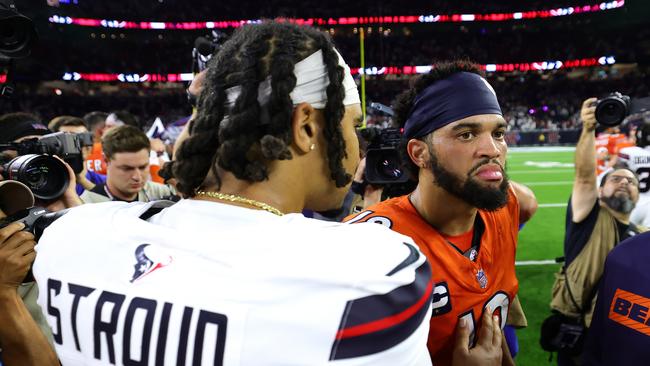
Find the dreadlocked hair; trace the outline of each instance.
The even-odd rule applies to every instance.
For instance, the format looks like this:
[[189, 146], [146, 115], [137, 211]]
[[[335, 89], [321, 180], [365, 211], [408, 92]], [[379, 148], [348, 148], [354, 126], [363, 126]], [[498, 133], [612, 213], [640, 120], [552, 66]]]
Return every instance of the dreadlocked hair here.
[[[233, 173], [238, 179], [254, 182], [266, 180], [269, 175], [269, 163], [275, 160], [287, 160], [293, 158], [289, 148], [292, 142], [291, 120], [294, 108], [290, 95], [296, 84], [294, 69], [295, 64], [318, 50], [323, 51], [323, 59], [328, 71], [327, 103], [324, 109], [325, 121], [324, 135], [328, 143], [327, 156], [332, 178], [338, 187], [344, 186], [352, 179], [343, 167], [342, 160], [346, 157], [345, 146], [340, 123], [344, 114], [343, 68], [338, 65], [338, 59], [330, 39], [325, 33], [314, 29], [290, 24], [269, 22], [261, 24], [245, 26], [237, 30], [230, 39], [213, 58], [207, 72], [205, 86], [198, 99], [198, 112], [189, 132], [189, 136], [179, 147], [172, 168], [178, 191], [189, 197], [194, 196], [196, 191], [214, 183], [220, 188], [221, 182], [217, 173], [217, 167]], [[271, 93], [269, 102], [262, 107], [258, 101], [258, 87], [269, 75], [271, 80]], [[240, 86], [240, 93], [231, 109], [225, 106], [227, 99], [226, 88]]]
[[[404, 128], [406, 122], [410, 116], [416, 96], [429, 86], [454, 74], [461, 72], [469, 72], [484, 76], [478, 65], [468, 60], [458, 60], [434, 63], [430, 72], [415, 78], [411, 81], [409, 89], [398, 95], [393, 104], [393, 109], [395, 114], [392, 120], [393, 126], [397, 128]], [[407, 152], [408, 139], [402, 138], [398, 148], [404, 167], [412, 179], [417, 180], [419, 167], [412, 162]], [[424, 141], [425, 137], [417, 139]]]

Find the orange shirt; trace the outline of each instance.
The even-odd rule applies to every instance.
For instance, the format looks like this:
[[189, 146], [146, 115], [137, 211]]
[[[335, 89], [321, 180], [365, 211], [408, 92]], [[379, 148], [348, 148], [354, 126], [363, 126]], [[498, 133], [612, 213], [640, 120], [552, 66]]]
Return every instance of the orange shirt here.
[[618, 133], [614, 134], [610, 134], [608, 140], [608, 150], [610, 155], [616, 155], [617, 151], [616, 146], [621, 143], [627, 142], [627, 138], [624, 134]]
[[93, 144], [92, 151], [87, 157], [85, 162], [86, 166], [89, 171], [93, 171], [97, 173], [106, 175], [106, 166], [102, 150], [102, 144], [99, 142]]
[[484, 311], [488, 306], [501, 316], [501, 327], [505, 326], [509, 306], [518, 290], [518, 281], [515, 274], [515, 258], [519, 221], [519, 205], [514, 192], [510, 188], [507, 206], [492, 212], [478, 210], [484, 226], [477, 255], [473, 261], [465, 256], [419, 215], [406, 196], [391, 199], [372, 206], [367, 210], [345, 219], [349, 223], [371, 222], [383, 224], [398, 232], [411, 237], [427, 257], [432, 268], [432, 276], [435, 284], [428, 347], [434, 365], [451, 365], [455, 329], [459, 319], [466, 318], [473, 330], [472, 335], [473, 339]]
[[618, 155], [619, 151], [624, 148], [627, 147], [632, 147], [637, 145], [632, 141], [628, 139], [626, 139], [624, 140], [618, 141], [615, 146], [615, 154]]

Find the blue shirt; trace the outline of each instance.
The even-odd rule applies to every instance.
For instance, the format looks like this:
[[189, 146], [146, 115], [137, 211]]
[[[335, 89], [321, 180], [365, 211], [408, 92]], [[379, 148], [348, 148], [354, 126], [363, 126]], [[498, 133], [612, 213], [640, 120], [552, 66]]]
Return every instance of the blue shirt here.
[[[106, 176], [92, 171], [88, 170], [86, 174], [86, 178], [91, 182], [97, 185], [106, 182]], [[77, 183], [76, 186], [76, 191], [77, 195], [81, 195], [85, 189], [83, 187], [81, 184]]]
[[588, 332], [584, 353], [584, 366], [603, 365], [650, 365], [650, 272], [648, 268], [650, 261], [650, 231], [625, 240], [612, 250], [607, 258], [592, 322]]

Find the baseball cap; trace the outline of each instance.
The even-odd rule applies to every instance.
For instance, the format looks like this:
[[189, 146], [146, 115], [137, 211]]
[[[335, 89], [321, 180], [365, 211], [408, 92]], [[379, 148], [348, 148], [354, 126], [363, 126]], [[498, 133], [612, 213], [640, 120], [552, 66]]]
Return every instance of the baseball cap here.
[[0, 125], [0, 143], [9, 143], [26, 136], [43, 136], [52, 132], [43, 124], [30, 114], [17, 112], [5, 115], [2, 116], [2, 122]]

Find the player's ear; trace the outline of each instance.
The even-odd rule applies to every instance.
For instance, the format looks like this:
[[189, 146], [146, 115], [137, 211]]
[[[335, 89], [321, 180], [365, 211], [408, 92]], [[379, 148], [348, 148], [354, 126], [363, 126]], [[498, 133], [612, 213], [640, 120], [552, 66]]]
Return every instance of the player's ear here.
[[428, 166], [430, 159], [429, 149], [428, 148], [426, 142], [416, 139], [410, 139], [407, 144], [407, 152], [412, 162], [420, 168], [425, 168]]
[[317, 135], [320, 130], [318, 123], [319, 113], [311, 104], [303, 102], [295, 107], [292, 116], [292, 122], [293, 145], [300, 153], [307, 153], [311, 151], [318, 138]]

